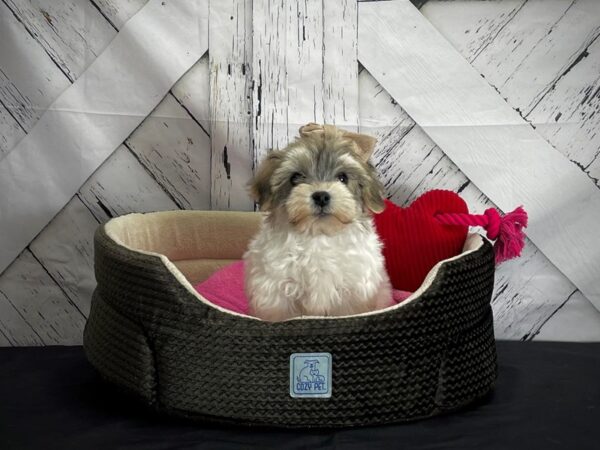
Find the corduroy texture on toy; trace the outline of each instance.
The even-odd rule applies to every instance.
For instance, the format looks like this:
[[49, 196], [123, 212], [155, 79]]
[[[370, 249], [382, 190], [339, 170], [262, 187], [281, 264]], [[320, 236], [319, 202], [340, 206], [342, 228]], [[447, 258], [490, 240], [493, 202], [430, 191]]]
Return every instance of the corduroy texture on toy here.
[[464, 200], [453, 192], [441, 190], [433, 190], [425, 193], [404, 209], [386, 199], [385, 208], [383, 212], [374, 216], [376, 229], [384, 245], [383, 252], [389, 277], [394, 288], [413, 292], [419, 287], [432, 267], [440, 261], [458, 255], [462, 250], [468, 231], [468, 226], [442, 224], [435, 217], [437, 212], [452, 213], [468, 213], [468, 208]]
[[[477, 235], [469, 236], [464, 254], [436, 265], [421, 288], [402, 304], [375, 313], [339, 318], [308, 318], [271, 323], [225, 311], [200, 298], [191, 283], [199, 282], [219, 267], [241, 257], [250, 237], [256, 232], [259, 220], [258, 213], [196, 212], [182, 211], [124, 216], [99, 227], [95, 237], [95, 269], [98, 282], [84, 334], [84, 347], [89, 360], [105, 378], [159, 411], [204, 420], [287, 427], [325, 427], [382, 424], [427, 417], [459, 408], [488, 393], [496, 378], [496, 353], [490, 304], [494, 277], [494, 256], [491, 245]], [[330, 352], [333, 362], [331, 399], [296, 399], [289, 396], [289, 355], [298, 352]], [[187, 269], [187, 279], [176, 267]]]

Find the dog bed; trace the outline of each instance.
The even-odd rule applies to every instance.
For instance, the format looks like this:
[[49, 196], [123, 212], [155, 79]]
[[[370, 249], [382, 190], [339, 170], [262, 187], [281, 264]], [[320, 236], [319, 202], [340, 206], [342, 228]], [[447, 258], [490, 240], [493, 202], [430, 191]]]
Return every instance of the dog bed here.
[[[193, 287], [221, 267], [240, 259], [259, 225], [260, 213], [179, 211], [124, 215], [99, 227], [95, 235], [95, 265], [97, 284], [84, 334], [86, 356], [103, 377], [159, 411], [195, 419], [285, 427], [324, 427], [380, 424], [423, 418], [461, 408], [488, 393], [496, 377], [496, 353], [490, 304], [494, 277], [494, 256], [491, 244], [476, 233], [468, 235], [462, 254], [439, 263], [430, 271], [421, 287], [400, 304], [378, 311], [347, 317], [310, 317], [270, 323], [216, 306], [200, 296]], [[304, 396], [297, 393], [301, 380], [328, 388], [324, 395]]]

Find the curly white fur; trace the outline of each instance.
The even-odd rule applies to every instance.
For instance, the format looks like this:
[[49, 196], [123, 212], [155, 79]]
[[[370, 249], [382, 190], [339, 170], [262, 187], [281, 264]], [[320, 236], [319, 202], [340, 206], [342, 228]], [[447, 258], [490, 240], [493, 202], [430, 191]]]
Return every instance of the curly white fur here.
[[385, 269], [380, 242], [370, 217], [363, 217], [348, 224], [334, 235], [302, 233], [285, 221], [275, 222], [274, 217], [267, 217], [263, 222], [260, 230], [244, 256], [246, 267], [245, 285], [252, 313], [265, 320], [278, 321], [300, 316], [332, 316], [356, 314], [389, 306], [392, 301], [391, 286]]

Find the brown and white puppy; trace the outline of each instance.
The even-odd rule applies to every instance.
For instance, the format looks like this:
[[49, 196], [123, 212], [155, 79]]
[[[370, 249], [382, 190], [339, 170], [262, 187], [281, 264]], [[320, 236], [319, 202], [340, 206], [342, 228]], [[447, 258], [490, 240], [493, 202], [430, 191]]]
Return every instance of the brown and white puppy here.
[[300, 136], [285, 149], [271, 151], [259, 167], [250, 187], [251, 194], [266, 214], [259, 232], [250, 244], [245, 256], [245, 287], [249, 300], [251, 313], [264, 320], [279, 321], [301, 316], [336, 316], [362, 313], [388, 306], [392, 303], [391, 286], [385, 269], [380, 242], [373, 225], [371, 214], [379, 212], [384, 208], [382, 184], [378, 181], [375, 169], [369, 162], [376, 140], [369, 136], [345, 131], [329, 125], [311, 124], [300, 127]]

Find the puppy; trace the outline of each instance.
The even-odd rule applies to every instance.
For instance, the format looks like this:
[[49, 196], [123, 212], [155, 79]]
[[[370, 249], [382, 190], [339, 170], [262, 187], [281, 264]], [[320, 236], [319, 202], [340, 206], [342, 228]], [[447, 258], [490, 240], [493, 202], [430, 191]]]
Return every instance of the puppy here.
[[368, 162], [377, 140], [369, 136], [344, 131], [329, 125], [319, 125], [311, 123], [300, 128], [300, 136], [285, 149], [271, 151], [258, 168], [255, 178], [250, 182], [250, 192], [265, 214], [260, 229], [245, 254], [245, 287], [251, 314], [268, 321], [280, 321], [300, 316], [333, 316], [357, 314], [392, 305], [391, 285], [387, 275], [381, 250], [382, 245], [375, 231], [371, 215], [384, 209], [383, 187], [376, 175], [375, 168]]

